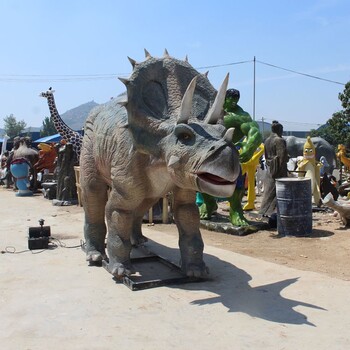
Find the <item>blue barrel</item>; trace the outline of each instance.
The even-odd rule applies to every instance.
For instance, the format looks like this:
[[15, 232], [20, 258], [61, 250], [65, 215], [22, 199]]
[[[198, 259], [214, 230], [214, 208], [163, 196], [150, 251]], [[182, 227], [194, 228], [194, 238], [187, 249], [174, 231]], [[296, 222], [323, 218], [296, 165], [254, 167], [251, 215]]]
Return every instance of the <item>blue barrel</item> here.
[[307, 178], [278, 178], [276, 182], [277, 210], [277, 230], [280, 235], [305, 237], [310, 235], [312, 231], [312, 202], [311, 179]]

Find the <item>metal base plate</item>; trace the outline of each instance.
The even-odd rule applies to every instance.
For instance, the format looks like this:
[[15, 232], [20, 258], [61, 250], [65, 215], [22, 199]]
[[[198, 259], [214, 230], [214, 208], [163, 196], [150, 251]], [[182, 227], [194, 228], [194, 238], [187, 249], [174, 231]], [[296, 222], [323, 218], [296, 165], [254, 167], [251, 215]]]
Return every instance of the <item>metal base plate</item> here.
[[[148, 255], [133, 257], [133, 255], [140, 255], [140, 252], [137, 252], [138, 249], [133, 248], [133, 253], [131, 259], [131, 263], [135, 272], [129, 276], [125, 276], [120, 279], [114, 278], [119, 283], [121, 282], [133, 291], [141, 290], [163, 286], [188, 283], [205, 281], [204, 278], [189, 277], [184, 274], [180, 267], [165, 259], [148, 251], [147, 250]], [[103, 261], [102, 266], [108, 271], [108, 261]]]

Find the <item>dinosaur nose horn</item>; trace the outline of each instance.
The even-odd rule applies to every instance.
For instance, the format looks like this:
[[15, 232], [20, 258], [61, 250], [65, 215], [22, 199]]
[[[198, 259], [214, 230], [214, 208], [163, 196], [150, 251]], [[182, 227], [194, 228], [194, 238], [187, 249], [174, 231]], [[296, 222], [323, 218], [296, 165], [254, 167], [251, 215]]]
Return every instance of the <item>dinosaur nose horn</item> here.
[[232, 127], [232, 128], [227, 129], [227, 130], [224, 136], [223, 137], [224, 140], [228, 142], [232, 142], [233, 135], [235, 128]]
[[220, 88], [219, 89], [214, 102], [207, 115], [204, 121], [205, 123], [212, 124], [216, 124], [221, 117], [227, 88], [229, 79], [229, 73], [228, 73], [225, 78]]
[[188, 123], [188, 120], [191, 114], [192, 108], [192, 103], [194, 91], [196, 86], [197, 76], [195, 76], [192, 80], [188, 86], [181, 103], [180, 112], [178, 117], [177, 124], [183, 123], [186, 124]]

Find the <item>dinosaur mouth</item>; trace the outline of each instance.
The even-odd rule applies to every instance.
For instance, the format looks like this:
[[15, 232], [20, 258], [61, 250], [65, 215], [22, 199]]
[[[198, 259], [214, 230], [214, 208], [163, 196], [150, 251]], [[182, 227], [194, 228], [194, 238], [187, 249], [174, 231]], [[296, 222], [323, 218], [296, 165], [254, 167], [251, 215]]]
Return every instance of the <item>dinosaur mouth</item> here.
[[197, 185], [200, 192], [209, 194], [216, 197], [220, 197], [224, 198], [229, 197], [233, 194], [236, 186], [236, 181], [231, 181], [214, 174], [205, 172], [197, 173]]
[[197, 175], [200, 180], [210, 183], [214, 185], [232, 185], [236, 183], [236, 181], [228, 181], [228, 180], [213, 174], [209, 173], [199, 173]]

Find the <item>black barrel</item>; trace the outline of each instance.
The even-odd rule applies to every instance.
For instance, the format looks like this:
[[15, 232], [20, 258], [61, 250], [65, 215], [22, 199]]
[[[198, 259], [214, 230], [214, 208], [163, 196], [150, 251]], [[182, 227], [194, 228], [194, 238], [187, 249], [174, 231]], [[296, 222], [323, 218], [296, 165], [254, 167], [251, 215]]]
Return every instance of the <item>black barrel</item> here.
[[307, 178], [289, 178], [284, 178], [276, 179], [277, 211], [277, 230], [280, 235], [291, 236], [297, 236], [301, 237], [310, 235], [312, 231], [312, 204], [311, 179]]

